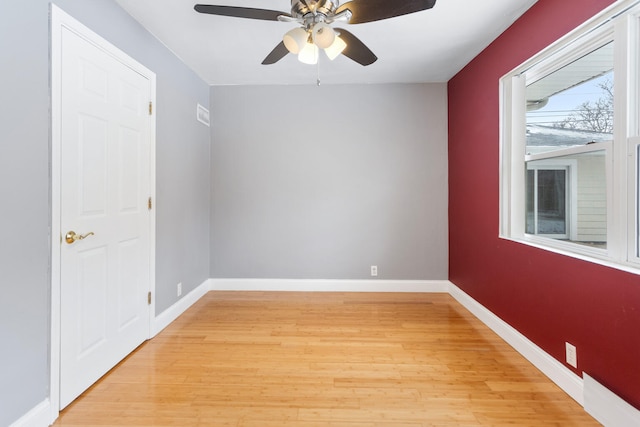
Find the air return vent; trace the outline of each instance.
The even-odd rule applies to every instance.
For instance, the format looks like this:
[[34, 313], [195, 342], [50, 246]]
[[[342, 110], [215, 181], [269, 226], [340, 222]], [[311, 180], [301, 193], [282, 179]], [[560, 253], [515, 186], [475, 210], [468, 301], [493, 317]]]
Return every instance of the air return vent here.
[[210, 115], [209, 110], [204, 107], [198, 103], [197, 106], [197, 120], [207, 126], [210, 126]]

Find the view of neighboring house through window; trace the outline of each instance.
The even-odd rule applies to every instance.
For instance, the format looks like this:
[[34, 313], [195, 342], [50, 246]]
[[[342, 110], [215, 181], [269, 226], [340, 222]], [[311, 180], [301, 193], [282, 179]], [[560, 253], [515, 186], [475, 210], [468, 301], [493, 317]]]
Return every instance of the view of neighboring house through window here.
[[613, 141], [614, 61], [613, 42], [609, 42], [546, 76], [526, 86], [526, 98], [527, 106], [525, 162], [527, 166], [526, 179], [526, 233], [600, 247], [606, 247], [607, 225], [606, 149], [602, 149], [604, 143]]
[[640, 40], [640, 0], [619, 0], [593, 19], [512, 70], [501, 79], [500, 236], [537, 247], [621, 268], [640, 272]]

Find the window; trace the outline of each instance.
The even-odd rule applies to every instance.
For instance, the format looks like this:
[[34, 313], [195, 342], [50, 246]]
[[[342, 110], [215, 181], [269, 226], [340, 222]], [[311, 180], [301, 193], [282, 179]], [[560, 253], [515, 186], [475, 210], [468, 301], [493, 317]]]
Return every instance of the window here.
[[640, 119], [635, 119], [640, 111], [640, 61], [638, 35], [640, 31], [640, 0], [618, 2], [573, 33], [512, 71], [501, 79], [501, 156], [500, 229], [501, 237], [623, 268], [636, 272], [640, 265]]

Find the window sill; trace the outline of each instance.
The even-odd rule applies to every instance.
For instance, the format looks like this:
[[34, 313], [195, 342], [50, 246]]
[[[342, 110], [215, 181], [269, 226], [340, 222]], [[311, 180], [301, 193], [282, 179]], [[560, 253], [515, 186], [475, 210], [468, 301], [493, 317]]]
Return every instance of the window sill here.
[[[578, 244], [559, 242], [552, 239], [548, 239], [532, 236], [526, 236], [523, 238], [514, 238], [500, 235], [499, 238], [530, 246], [535, 248], [578, 259], [633, 274], [640, 275], [640, 264], [622, 262], [609, 258], [607, 250], [595, 248], [579, 246]], [[581, 252], [573, 250], [578, 245]]]

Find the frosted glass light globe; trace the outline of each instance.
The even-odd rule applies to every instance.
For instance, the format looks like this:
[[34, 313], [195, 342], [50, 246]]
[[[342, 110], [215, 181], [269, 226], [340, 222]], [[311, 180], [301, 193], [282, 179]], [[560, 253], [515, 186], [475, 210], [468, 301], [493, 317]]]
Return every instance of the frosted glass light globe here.
[[290, 53], [294, 54], [298, 54], [305, 46], [307, 44], [308, 34], [305, 29], [299, 27], [291, 30], [286, 33], [283, 37], [283, 41], [286, 47]]
[[319, 52], [318, 48], [315, 44], [307, 43], [298, 55], [298, 60], [303, 63], [312, 65], [317, 64], [318, 60], [318, 52]]
[[331, 46], [325, 49], [326, 54], [330, 60], [334, 60], [337, 56], [341, 54], [347, 46], [345, 42], [338, 36], [336, 36], [334, 41]]
[[334, 31], [327, 23], [321, 22], [314, 25], [312, 33], [313, 42], [319, 47], [325, 49], [333, 44], [336, 36]]

